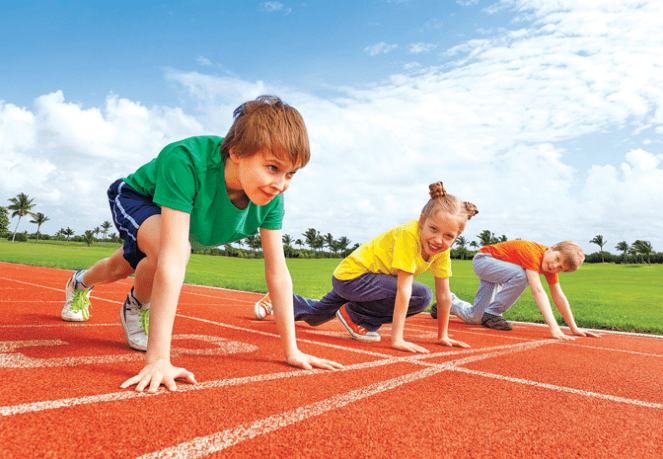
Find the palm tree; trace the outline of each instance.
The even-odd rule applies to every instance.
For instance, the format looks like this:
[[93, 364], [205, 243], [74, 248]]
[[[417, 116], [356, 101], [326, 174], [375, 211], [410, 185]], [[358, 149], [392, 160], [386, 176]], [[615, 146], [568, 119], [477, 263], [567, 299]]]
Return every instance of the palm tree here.
[[623, 257], [624, 261], [626, 261], [626, 257], [629, 250], [629, 244], [625, 241], [623, 241], [618, 243], [615, 247], [616, 250], [623, 252]]
[[291, 247], [292, 243], [294, 242], [293, 238], [289, 235], [288, 234], [284, 234], [282, 237], [282, 241], [285, 246], [287, 247]]
[[343, 236], [337, 240], [337, 246], [339, 251], [344, 252], [346, 251], [351, 242], [347, 237]]
[[94, 241], [94, 232], [91, 230], [85, 230], [84, 236], [83, 237], [83, 241], [87, 244], [88, 248]]
[[648, 265], [651, 266], [650, 257], [653, 252], [653, 248], [650, 242], [646, 241], [636, 240], [632, 246], [635, 252], [639, 254], [643, 255], [643, 263], [646, 255]]
[[331, 233], [327, 233], [323, 238], [324, 243], [331, 251], [336, 252], [336, 246], [335, 241]]
[[75, 233], [71, 228], [67, 227], [64, 231], [63, 233], [66, 237], [67, 235], [66, 244], [68, 244], [69, 238], [75, 234]]
[[6, 236], [9, 225], [9, 219], [7, 209], [1, 206], [0, 207], [0, 237], [4, 237]]
[[98, 235], [101, 231], [100, 227], [96, 227], [92, 230], [92, 234], [93, 232], [95, 238], [98, 238]]
[[300, 251], [301, 249], [304, 244], [305, 243], [301, 240], [303, 239], [297, 239], [294, 243], [300, 247]]
[[455, 245], [459, 246], [461, 250], [460, 251], [461, 259], [465, 259], [465, 253], [466, 247], [468, 243], [467, 239], [463, 236], [459, 235], [455, 242]]
[[56, 234], [57, 240], [60, 241], [61, 236], [63, 239], [66, 234], [66, 230], [63, 228], [61, 228]]
[[41, 225], [47, 221], [51, 219], [43, 214], [43, 213], [40, 212], [33, 214], [33, 218], [30, 222], [38, 225], [38, 227], [36, 235], [36, 243], [38, 242], [40, 230]]
[[301, 233], [304, 237], [307, 245], [313, 249], [316, 247], [316, 241], [319, 235], [319, 233], [316, 229], [312, 228], [309, 228], [305, 233]]
[[109, 221], [104, 221], [101, 226], [101, 232], [103, 235], [103, 240], [101, 245], [103, 248], [104, 243], [106, 239], [106, 235], [111, 227], [112, 227], [112, 223]]
[[497, 243], [499, 241], [498, 240], [493, 233], [488, 230], [483, 230], [480, 234], [476, 236], [479, 240], [479, 243], [482, 247], [485, 246]]
[[21, 218], [25, 215], [28, 214], [32, 215], [31, 209], [37, 204], [32, 204], [33, 199], [29, 199], [28, 195], [21, 193], [13, 198], [7, 199], [13, 203], [7, 207], [9, 210], [13, 211], [11, 217], [19, 216], [17, 223], [11, 243], [15, 242], [14, 241]]
[[604, 264], [603, 246], [608, 242], [604, 240], [602, 235], [598, 235], [588, 242], [599, 245], [601, 253], [602, 261]]
[[261, 239], [259, 235], [255, 235], [247, 238], [246, 239], [247, 245], [255, 252], [262, 247]]
[[317, 234], [319, 235], [316, 238], [314, 247], [318, 250], [322, 250], [324, 246], [325, 242], [324, 238], [321, 234]]

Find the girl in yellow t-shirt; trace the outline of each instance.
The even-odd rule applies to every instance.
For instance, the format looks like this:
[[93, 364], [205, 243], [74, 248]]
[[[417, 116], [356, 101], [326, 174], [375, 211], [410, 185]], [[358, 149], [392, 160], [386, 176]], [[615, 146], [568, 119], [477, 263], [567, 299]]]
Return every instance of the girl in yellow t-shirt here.
[[[415, 277], [428, 270], [435, 276], [435, 297], [439, 307], [438, 322], [438, 343], [449, 346], [470, 347], [464, 343], [450, 339], [448, 335], [448, 321], [452, 298], [448, 280], [451, 275], [450, 249], [470, 218], [478, 213], [475, 206], [446, 193], [442, 181], [430, 185], [430, 199], [423, 209], [419, 218], [387, 231], [371, 241], [361, 246], [340, 263], [332, 275], [333, 290], [320, 300], [314, 300], [294, 295], [295, 320], [302, 320], [315, 327], [337, 317], [355, 340], [367, 342], [381, 341], [377, 331], [383, 324], [392, 323], [392, 347], [405, 351], [428, 353], [427, 349], [404, 340], [403, 335], [405, 318], [423, 311], [431, 304], [432, 291], [428, 286], [414, 281]], [[255, 318], [262, 319], [271, 312], [270, 298], [266, 296], [255, 305]]]

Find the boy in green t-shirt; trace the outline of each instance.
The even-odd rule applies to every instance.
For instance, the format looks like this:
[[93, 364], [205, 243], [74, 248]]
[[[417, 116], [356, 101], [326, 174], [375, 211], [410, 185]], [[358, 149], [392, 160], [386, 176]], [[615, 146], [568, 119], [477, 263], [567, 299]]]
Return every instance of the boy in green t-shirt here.
[[67, 284], [65, 304], [61, 314], [63, 321], [83, 322], [89, 319], [90, 292], [95, 285], [117, 281], [135, 273], [134, 285], [123, 305], [120, 316], [130, 348], [146, 351], [146, 363], [141, 372], [123, 383], [123, 388], [136, 384], [136, 391], [155, 392], [162, 383], [170, 390], [177, 390], [175, 379], [181, 378], [195, 384], [194, 374], [170, 363], [170, 345], [177, 304], [192, 246], [217, 246], [260, 233], [265, 262], [265, 274], [287, 363], [305, 369], [316, 367], [328, 369], [341, 368], [340, 364], [302, 353], [296, 346], [293, 314], [292, 283], [285, 261], [282, 246], [283, 193], [287, 190], [296, 171], [308, 163], [310, 152], [306, 128], [299, 112], [276, 97], [262, 96], [239, 107], [234, 112], [235, 120], [226, 137], [206, 136], [189, 138], [166, 146], [157, 157], [127, 177], [111, 184], [108, 195], [114, 222], [125, 245], [108, 258], [98, 262], [89, 269], [77, 271]]

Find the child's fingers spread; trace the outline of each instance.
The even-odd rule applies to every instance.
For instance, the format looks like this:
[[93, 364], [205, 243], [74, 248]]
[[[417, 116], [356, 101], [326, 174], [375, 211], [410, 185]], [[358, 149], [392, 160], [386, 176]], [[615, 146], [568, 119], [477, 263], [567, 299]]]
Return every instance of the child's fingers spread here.
[[[156, 393], [160, 386], [162, 382], [163, 377], [160, 375], [157, 377], [153, 377], [151, 380], [148, 391], [150, 393]], [[173, 390], [172, 388], [167, 385], [169, 390]], [[165, 385], [166, 381], [163, 381]], [[170, 382], [173, 383], [172, 379]]]
[[318, 367], [330, 370], [340, 369], [344, 368], [343, 365], [336, 362], [324, 359], [321, 359], [319, 364]]
[[431, 352], [427, 350], [427, 349], [412, 343], [408, 343], [409, 345], [409, 349], [411, 352], [420, 353], [428, 353]]
[[168, 390], [173, 392], [176, 391], [177, 391], [177, 385], [174, 379], [163, 379], [165, 380], [161, 383], [164, 384], [167, 388]]
[[134, 376], [123, 383], [120, 387], [121, 388], [126, 388], [132, 385], [137, 384], [140, 380], [140, 376]]
[[193, 384], [198, 384], [193, 373], [188, 371], [185, 371], [184, 376], [183, 376], [185, 381], [190, 383]]

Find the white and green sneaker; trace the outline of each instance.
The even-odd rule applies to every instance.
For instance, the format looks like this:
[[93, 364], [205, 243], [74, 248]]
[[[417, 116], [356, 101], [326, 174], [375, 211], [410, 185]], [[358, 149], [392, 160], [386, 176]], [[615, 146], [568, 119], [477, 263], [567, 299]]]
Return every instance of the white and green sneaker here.
[[133, 349], [143, 351], [147, 350], [149, 327], [149, 310], [150, 304], [141, 304], [134, 296], [133, 287], [122, 306], [121, 315], [121, 320], [127, 339], [129, 346]]
[[76, 280], [76, 276], [84, 270], [79, 270], [71, 277], [67, 283], [65, 291], [65, 303], [61, 313], [62, 320], [72, 322], [83, 322], [88, 320], [90, 316], [89, 311], [91, 303], [89, 297], [92, 288], [85, 287], [82, 283]]

